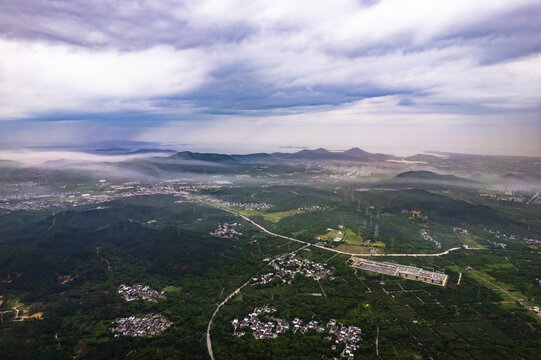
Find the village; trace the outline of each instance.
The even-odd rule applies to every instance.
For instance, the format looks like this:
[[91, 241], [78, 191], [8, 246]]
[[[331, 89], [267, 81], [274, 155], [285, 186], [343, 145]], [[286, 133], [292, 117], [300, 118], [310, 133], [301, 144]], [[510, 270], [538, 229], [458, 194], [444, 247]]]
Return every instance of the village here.
[[247, 203], [233, 202], [221, 200], [214, 197], [210, 197], [206, 199], [206, 200], [212, 203], [216, 203], [227, 207], [238, 207], [243, 208], [248, 211], [263, 211], [271, 209], [273, 205], [266, 203]]
[[164, 291], [160, 292], [149, 287], [138, 284], [131, 286], [125, 284], [121, 284], [118, 289], [118, 293], [122, 295], [126, 301], [143, 300], [151, 302], [156, 302], [160, 299], [165, 299]]
[[114, 333], [120, 333], [115, 335], [116, 338], [120, 335], [125, 336], [153, 336], [158, 335], [169, 328], [173, 323], [160, 314], [148, 314], [141, 318], [133, 316], [117, 319], [112, 323], [118, 325], [110, 329]]
[[313, 206], [309, 206], [301, 207], [297, 208], [298, 211], [308, 212], [315, 211], [322, 211], [327, 210], [330, 208], [326, 206], [314, 205]]
[[[27, 191], [14, 193], [13, 195], [7, 195], [0, 199], [0, 208], [13, 211], [18, 210], [40, 210], [65, 206], [76, 207], [88, 205], [100, 204], [120, 198], [125, 198], [138, 196], [159, 195], [172, 195], [185, 197], [189, 195], [188, 191], [200, 190], [201, 186], [187, 186], [183, 184], [176, 184], [166, 183], [147, 185], [140, 184], [139, 182], [128, 182], [117, 185], [110, 184], [106, 179], [101, 179], [91, 188], [84, 191], [56, 191], [45, 193], [35, 191], [30, 187]], [[21, 184], [8, 184], [2, 186], [17, 185]]]
[[492, 246], [503, 248], [501, 249], [506, 249], [507, 245], [504, 241], [498, 241], [502, 239], [505, 240], [519, 240], [522, 238], [523, 242], [529, 245], [541, 245], [541, 240], [536, 239], [525, 236], [522, 237], [518, 235], [512, 234], [507, 234], [503, 233], [498, 230], [495, 230], [487, 228], [483, 228], [484, 231], [494, 236], [497, 240], [487, 240]]
[[226, 223], [218, 225], [217, 229], [213, 230], [215, 231], [210, 232], [210, 235], [216, 237], [224, 239], [230, 239], [242, 235], [242, 232], [241, 232], [237, 230], [243, 226], [244, 225], [234, 222], [236, 223], [227, 223], [226, 221]]
[[269, 263], [275, 271], [263, 274], [261, 276], [252, 278], [252, 284], [268, 284], [276, 278], [281, 278], [283, 282], [291, 283], [297, 273], [301, 274], [307, 277], [312, 278], [316, 281], [327, 278], [330, 280], [334, 280], [334, 268], [326, 268], [326, 264], [317, 263], [308, 259], [297, 259], [294, 253], [278, 257]]
[[347, 326], [340, 324], [335, 319], [330, 319], [324, 327], [319, 321], [313, 319], [306, 323], [301, 319], [297, 317], [293, 319], [291, 328], [287, 319], [273, 317], [272, 315], [277, 309], [267, 306], [263, 307], [257, 307], [243, 319], [234, 318], [231, 322], [234, 328], [233, 335], [239, 337], [246, 335], [244, 328], [249, 328], [252, 332], [255, 339], [273, 339], [285, 333], [291, 329], [293, 334], [299, 333], [304, 334], [311, 331], [318, 333], [328, 332], [327, 340], [333, 341], [332, 349], [336, 350], [338, 344], [344, 344], [344, 348], [340, 354], [341, 358], [354, 359], [354, 352], [359, 349], [358, 343], [361, 339], [362, 331], [360, 327], [354, 326]]
[[[116, 319], [113, 323], [118, 325], [110, 330], [114, 333], [120, 333], [113, 336], [118, 337], [119, 335], [128, 336], [152, 336], [160, 334], [172, 325], [172, 322], [160, 314], [156, 314], [150, 313], [141, 318], [134, 316]], [[118, 291], [126, 301], [143, 300], [156, 303], [161, 299], [165, 299], [164, 291], [160, 292], [149, 287], [138, 284], [132, 286], [124, 284], [120, 284]]]
[[401, 214], [406, 215], [413, 219], [417, 219], [428, 220], [428, 216], [427, 215], [423, 215], [421, 210], [417, 209], [418, 210], [412, 209], [413, 210], [404, 209], [402, 211], [401, 209]]

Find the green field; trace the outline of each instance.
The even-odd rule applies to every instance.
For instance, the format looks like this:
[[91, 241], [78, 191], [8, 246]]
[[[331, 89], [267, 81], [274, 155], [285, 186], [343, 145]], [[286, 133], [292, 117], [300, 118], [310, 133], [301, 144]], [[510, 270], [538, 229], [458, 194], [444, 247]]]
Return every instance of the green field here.
[[470, 247], [475, 248], [487, 248], [487, 246], [482, 244], [483, 240], [479, 237], [471, 233], [457, 233], [457, 235], [464, 243]]
[[[305, 334], [286, 333], [275, 339], [257, 340], [249, 332], [243, 337], [234, 337], [231, 319], [248, 314], [256, 306], [271, 305], [277, 309], [276, 316], [326, 321], [332, 318], [344, 324], [360, 326], [363, 333], [356, 359], [537, 359], [541, 350], [541, 320], [515, 301], [519, 299], [528, 305], [541, 305], [539, 247], [522, 242], [522, 237], [540, 238], [539, 205], [503, 204], [480, 200], [465, 189], [448, 192], [419, 189], [357, 192], [362, 183], [316, 181], [300, 186], [297, 178], [266, 185], [202, 186], [185, 198], [172, 195], [151, 195], [120, 198], [99, 204], [37, 210], [5, 211], [0, 214], [0, 311], [9, 311], [18, 301], [29, 314], [43, 312], [43, 320], [14, 321], [6, 318], [0, 324], [0, 354], [2, 359], [208, 359], [205, 336], [208, 323], [218, 304], [250, 278], [273, 271], [268, 259], [298, 249], [302, 244], [267, 235], [234, 214], [199, 201], [209, 196], [233, 203], [270, 203], [270, 211], [243, 212], [270, 231], [310, 242], [330, 241], [342, 234], [339, 250], [366, 252], [371, 248], [391, 253], [431, 253], [466, 244], [483, 250], [459, 250], [442, 257], [406, 257], [384, 258], [388, 261], [443, 271], [450, 276], [446, 288], [354, 269], [347, 265], [348, 256], [313, 247], [296, 255], [334, 267], [335, 279], [314, 280], [299, 274], [289, 284], [278, 279], [264, 285], [247, 285], [220, 309], [213, 321], [211, 333], [215, 359], [331, 359], [341, 354], [324, 335], [309, 331]], [[114, 318], [160, 312], [174, 323], [165, 333], [155, 337], [114, 337], [109, 328]], [[119, 283], [138, 283], [164, 290], [167, 298], [156, 303], [123, 300], [117, 291]], [[209, 234], [224, 223], [240, 222], [242, 235], [231, 238], [217, 238]], [[518, 236], [506, 240], [505, 250], [488, 245], [485, 227]], [[409, 219], [401, 214], [401, 209], [421, 209], [428, 219]], [[439, 250], [422, 238], [418, 230], [426, 228], [443, 247]], [[468, 228], [469, 236], [457, 236], [452, 227]], [[73, 280], [63, 284], [58, 278], [73, 274]], [[378, 338], [379, 358], [375, 346]]]

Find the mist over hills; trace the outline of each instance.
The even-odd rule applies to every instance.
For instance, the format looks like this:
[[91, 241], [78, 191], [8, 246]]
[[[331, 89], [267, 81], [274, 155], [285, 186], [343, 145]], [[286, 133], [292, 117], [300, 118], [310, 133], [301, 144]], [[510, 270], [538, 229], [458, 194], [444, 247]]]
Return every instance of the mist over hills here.
[[538, 172], [538, 164], [541, 159], [532, 157], [489, 156], [445, 153], [431, 154], [418, 154], [406, 157], [400, 157], [392, 154], [372, 153], [356, 147], [343, 151], [333, 151], [322, 148], [313, 149], [303, 149], [292, 153], [284, 152], [239, 154], [227, 154], [211, 152], [177, 151], [156, 145], [145, 143], [143, 148], [138, 144], [120, 142], [118, 146], [113, 143], [100, 143], [96, 146], [75, 148], [56, 147], [15, 152], [11, 150], [0, 151], [0, 167], [6, 171], [10, 169], [39, 169], [43, 172], [61, 171], [84, 174], [94, 177], [107, 177], [121, 179], [162, 179], [187, 173], [205, 176], [222, 174], [226, 176], [245, 174], [261, 176], [273, 176], [277, 174], [299, 174], [310, 168], [318, 173], [333, 172], [339, 168], [353, 170], [339, 170], [347, 177], [347, 172], [374, 171], [382, 172], [384, 179], [380, 178], [381, 184], [395, 185], [406, 188], [416, 184], [428, 187], [433, 185], [446, 186], [476, 187], [480, 182], [539, 186], [541, 176]]
[[385, 179], [380, 181], [381, 184], [402, 187], [411, 187], [409, 186], [428, 188], [453, 187], [474, 187], [482, 185], [484, 183], [473, 180], [448, 174], [439, 174], [432, 171], [422, 170], [416, 170], [414, 171], [408, 171], [400, 173], [393, 178]]
[[422, 180], [430, 181], [451, 182], [456, 182], [477, 183], [477, 181], [459, 177], [454, 175], [448, 175], [438, 174], [431, 171], [421, 170], [417, 171], [410, 171], [398, 174], [394, 179], [401, 180], [413, 180], [417, 181]]

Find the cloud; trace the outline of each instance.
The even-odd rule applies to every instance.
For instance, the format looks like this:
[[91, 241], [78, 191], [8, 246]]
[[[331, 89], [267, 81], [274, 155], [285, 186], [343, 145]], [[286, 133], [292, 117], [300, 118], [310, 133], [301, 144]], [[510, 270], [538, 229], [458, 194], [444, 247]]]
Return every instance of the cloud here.
[[23, 117], [57, 111], [81, 111], [100, 112], [126, 110], [153, 110], [148, 100], [158, 97], [186, 92], [204, 83], [207, 79], [208, 66], [198, 50], [178, 50], [162, 45], [143, 50], [124, 52], [113, 50], [91, 50], [59, 44], [47, 44], [31, 42], [18, 42], [11, 40], [0, 40], [0, 51], [3, 55], [0, 59], [0, 117], [6, 118]]
[[[367, 124], [379, 121], [383, 127], [389, 119], [406, 124], [423, 119], [425, 126], [446, 122], [477, 126], [500, 125], [506, 122], [540, 126], [541, 111], [541, 4], [533, 0], [482, 0], [476, 1], [386, 0], [374, 1], [340, 0], [330, 2], [267, 0], [246, 2], [237, 0], [169, 1], [141, 1], [133, 2], [101, 1], [85, 2], [56, 0], [52, 1], [3, 2], [0, 6], [0, 120], [74, 120], [134, 127], [142, 126], [145, 133], [152, 122], [158, 130], [174, 121], [199, 122], [233, 121], [241, 118], [267, 122], [269, 126], [281, 126], [293, 115], [303, 118], [325, 114], [323, 121]], [[343, 118], [353, 104], [372, 103], [391, 104], [388, 108], [375, 106], [354, 120]]]
[[160, 153], [156, 152], [144, 154], [122, 155], [101, 155], [82, 152], [58, 151], [38, 151], [20, 150], [13, 150], [15, 151], [4, 150], [0, 151], [0, 160], [7, 160], [16, 161], [26, 165], [37, 165], [45, 163], [49, 161], [54, 161], [61, 160], [69, 162], [89, 162], [112, 163], [122, 162], [141, 158], [158, 157], [165, 157], [171, 155], [168, 153]]

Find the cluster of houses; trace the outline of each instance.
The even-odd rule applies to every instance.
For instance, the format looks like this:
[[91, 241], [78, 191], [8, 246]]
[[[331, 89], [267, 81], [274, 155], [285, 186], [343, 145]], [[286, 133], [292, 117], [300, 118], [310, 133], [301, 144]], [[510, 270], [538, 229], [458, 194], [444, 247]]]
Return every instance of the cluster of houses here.
[[[484, 228], [483, 230], [495, 236], [496, 239], [520, 240], [520, 236], [518, 235], [509, 235], [496, 230]], [[531, 245], [541, 245], [541, 240], [531, 238], [527, 237], [523, 237], [522, 239], [526, 244]], [[505, 249], [506, 248], [506, 244], [502, 242], [494, 241], [489, 241], [492, 245], [500, 247]]]
[[246, 209], [244, 210], [261, 211], [265, 211], [270, 209], [274, 206], [273, 205], [266, 203], [249, 203], [233, 202], [221, 200], [214, 197], [210, 197], [206, 199], [212, 203], [217, 203], [224, 206], [231, 207], [238, 207]]
[[425, 240], [431, 243], [437, 248], [441, 248], [441, 243], [436, 240], [432, 237], [427, 229], [422, 229], [421, 228], [420, 233], [424, 240]]
[[503, 242], [498, 240], [503, 239], [513, 240], [517, 240], [520, 238], [516, 235], [509, 235], [502, 233], [498, 230], [483, 228], [484, 231], [494, 236], [497, 240], [487, 240], [492, 245], [496, 247], [499, 247], [506, 250], [507, 244]]
[[327, 268], [325, 264], [318, 263], [307, 259], [297, 259], [295, 254], [283, 255], [270, 262], [270, 264], [273, 268], [273, 272], [266, 273], [258, 277], [252, 278], [252, 284], [265, 284], [269, 283], [276, 278], [281, 278], [283, 282], [291, 283], [297, 273], [301, 274], [307, 277], [317, 280], [328, 278], [334, 281], [334, 267]]
[[428, 220], [428, 216], [422, 214], [421, 210], [414, 210], [416, 209], [411, 210], [403, 209], [402, 211], [401, 209], [401, 214], [408, 216], [412, 218], [417, 218], [425, 220]]
[[[347, 326], [341, 324], [337, 324], [336, 320], [330, 319], [327, 324], [327, 328], [329, 333], [329, 340], [331, 340], [334, 335], [335, 339], [334, 342], [337, 344], [341, 343], [345, 344], [344, 348], [341, 354], [341, 357], [346, 358], [350, 360], [354, 359], [354, 352], [358, 350], [359, 346], [358, 344], [361, 340], [361, 336], [362, 332], [361, 328], [353, 325]], [[333, 349], [335, 349], [337, 345], [333, 345]]]
[[218, 226], [214, 231], [210, 232], [210, 235], [216, 237], [224, 239], [230, 239], [242, 235], [242, 232], [238, 231], [238, 228], [242, 227], [242, 225], [238, 223], [234, 222], [236, 223], [226, 223], [218, 225]]
[[139, 300], [139, 299], [148, 301], [152, 302], [156, 302], [160, 299], [164, 299], [165, 295], [163, 291], [161, 292], [153, 289], [148, 286], [137, 284], [131, 286], [126, 284], [120, 284], [118, 291], [124, 298], [127, 301]]
[[506, 243], [494, 241], [495, 240], [488, 240], [488, 242], [492, 245], [496, 247], [498, 247], [502, 249], [506, 249], [507, 245]]
[[539, 203], [539, 199], [537, 196], [531, 197], [531, 190], [528, 186], [524, 185], [512, 184], [500, 184], [489, 187], [491, 188], [479, 191], [479, 197], [486, 197], [500, 201], [518, 202], [523, 203], [530, 202]]
[[299, 332], [303, 334], [311, 330], [316, 332], [318, 333], [322, 333], [325, 329], [324, 327], [320, 325], [318, 321], [312, 319], [308, 323], [304, 324], [303, 325], [303, 320], [297, 317], [296, 316], [292, 322], [293, 324], [292, 331], [294, 335], [298, 332]]
[[[119, 198], [159, 194], [181, 196], [187, 196], [190, 187], [183, 186], [175, 184], [164, 184], [142, 185], [138, 182], [127, 182], [121, 185], [112, 185], [102, 178], [92, 190], [87, 193], [83, 193], [79, 191], [53, 192], [46, 194], [40, 192], [30, 191], [19, 191], [0, 200], [0, 208], [11, 210], [39, 210], [56, 207], [62, 207], [67, 206], [74, 207], [78, 207], [86, 205], [99, 204]], [[25, 185], [23, 183], [17, 185]]]
[[110, 329], [114, 333], [116, 338], [120, 335], [127, 336], [151, 336], [158, 335], [169, 328], [173, 323], [160, 314], [151, 314], [153, 313], [145, 315], [142, 319], [134, 316], [126, 318], [121, 318], [117, 319], [112, 323], [118, 325]]
[[454, 227], [452, 228], [454, 232], [464, 234], [468, 235], [467, 234], [469, 233], [468, 230], [461, 227]]
[[537, 306], [532, 306], [528, 307], [529, 310], [533, 312], [538, 316], [541, 317], [541, 308]]
[[[172, 322], [160, 314], [156, 314], [150, 313], [141, 318], [134, 316], [117, 319], [112, 323], [118, 325], [110, 329], [117, 338], [119, 335], [128, 336], [152, 336], [160, 334], [172, 325]], [[141, 300], [152, 302], [158, 302], [159, 299], [165, 299], [165, 295], [163, 291], [160, 292], [149, 287], [138, 284], [132, 285], [120, 284], [118, 291], [126, 301]]]
[[523, 241], [530, 245], [541, 245], [541, 240], [534, 239], [526, 237], [525, 238], [524, 236]]
[[519, 239], [519, 236], [515, 235], [508, 235], [504, 233], [502, 233], [498, 230], [496, 230], [484, 228], [483, 230], [495, 236], [497, 240], [498, 239], [502, 239], [517, 240]]
[[277, 318], [272, 315], [277, 310], [268, 306], [263, 307], [257, 307], [243, 319], [234, 318], [231, 322], [234, 328], [233, 335], [239, 337], [246, 335], [244, 328], [250, 328], [255, 339], [273, 339], [277, 337], [281, 334], [286, 333], [290, 328], [293, 334], [299, 333], [304, 334], [311, 331], [318, 333], [328, 332], [327, 340], [334, 341], [332, 348], [334, 351], [340, 343], [345, 345], [341, 353], [341, 358], [354, 359], [354, 352], [360, 348], [358, 344], [361, 340], [361, 328], [354, 326], [347, 326], [337, 323], [335, 319], [330, 319], [325, 326], [313, 319], [306, 323], [301, 319], [297, 317], [293, 319], [291, 328], [288, 319]]
[[[232, 324], [234, 327], [233, 335], [240, 337], [246, 334], [243, 328], [251, 328], [253, 335], [256, 339], [271, 339], [275, 338], [280, 334], [287, 332], [289, 329], [289, 323], [286, 319], [276, 318], [271, 315], [276, 309], [266, 306], [264, 307], [258, 307], [254, 308], [253, 312], [247, 315], [244, 319], [240, 320], [236, 318], [232, 320]], [[262, 321], [259, 316], [266, 316], [268, 321]]]
[[309, 206], [303, 207], [296, 209], [299, 211], [307, 212], [316, 211], [321, 211], [330, 209], [326, 206], [314, 205], [313, 206]]

